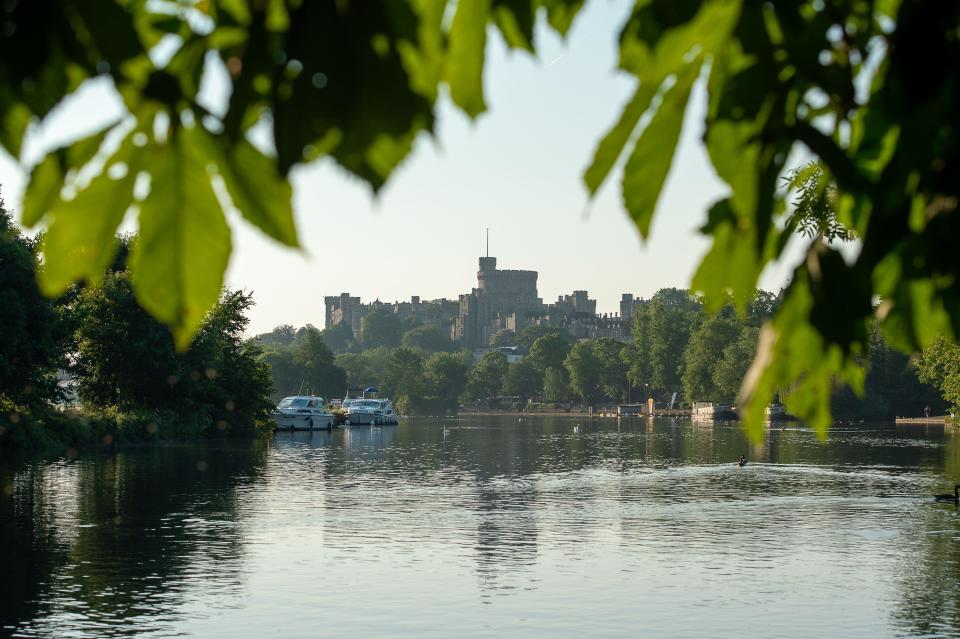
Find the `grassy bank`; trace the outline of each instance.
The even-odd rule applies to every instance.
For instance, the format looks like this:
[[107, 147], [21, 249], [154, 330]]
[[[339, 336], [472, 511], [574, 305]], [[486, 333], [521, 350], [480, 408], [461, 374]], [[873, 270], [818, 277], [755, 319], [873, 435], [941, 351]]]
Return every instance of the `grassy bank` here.
[[223, 422], [212, 425], [207, 417], [187, 418], [174, 414], [151, 411], [136, 411], [124, 412], [113, 409], [90, 411], [72, 409], [61, 411], [48, 406], [31, 410], [0, 399], [0, 451], [56, 454], [75, 449], [189, 441], [215, 436], [257, 436], [268, 431], [265, 425], [239, 427]]

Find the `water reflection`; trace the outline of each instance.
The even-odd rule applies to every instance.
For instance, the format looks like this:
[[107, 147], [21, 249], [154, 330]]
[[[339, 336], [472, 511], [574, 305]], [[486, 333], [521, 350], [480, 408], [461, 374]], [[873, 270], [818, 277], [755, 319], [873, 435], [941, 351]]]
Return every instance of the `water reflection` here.
[[[268, 446], [152, 448], [55, 462], [0, 465], [0, 550], [3, 567], [0, 624], [19, 635], [183, 633], [234, 637], [277, 633], [293, 636], [565, 635], [618, 636], [638, 627], [649, 635], [762, 636], [810, 634], [960, 636], [960, 515], [953, 505], [934, 505], [927, 495], [946, 490], [960, 474], [960, 446], [945, 433], [863, 425], [834, 429], [823, 444], [799, 425], [772, 429], [762, 445], [750, 446], [736, 424], [696, 424], [674, 420], [590, 420], [559, 416], [531, 419], [409, 420], [400, 426], [279, 434]], [[751, 460], [742, 470], [734, 463], [742, 452]], [[357, 615], [357, 601], [377, 601]]]

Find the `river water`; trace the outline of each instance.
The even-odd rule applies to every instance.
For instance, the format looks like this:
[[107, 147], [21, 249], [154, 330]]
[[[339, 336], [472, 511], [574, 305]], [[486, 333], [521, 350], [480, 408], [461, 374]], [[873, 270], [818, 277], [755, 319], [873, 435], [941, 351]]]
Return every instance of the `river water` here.
[[[944, 430], [873, 425], [835, 426], [825, 443], [798, 425], [772, 430], [763, 445], [750, 445], [737, 424], [696, 425], [680, 420], [590, 421], [568, 417], [516, 418], [477, 417], [458, 420], [404, 420], [400, 426], [279, 435], [267, 443], [147, 448], [36, 462], [0, 462], [0, 636], [385, 637], [823, 637], [960, 637], [960, 519], [956, 505], [933, 503], [931, 493], [949, 491], [960, 476], [960, 445]], [[743, 452], [751, 461], [742, 469], [733, 463]]]

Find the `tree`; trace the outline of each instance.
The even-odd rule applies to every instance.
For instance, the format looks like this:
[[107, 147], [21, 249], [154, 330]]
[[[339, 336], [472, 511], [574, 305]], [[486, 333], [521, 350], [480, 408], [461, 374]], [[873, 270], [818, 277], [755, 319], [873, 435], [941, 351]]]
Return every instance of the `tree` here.
[[455, 346], [451, 339], [437, 327], [430, 325], [422, 325], [411, 329], [404, 334], [401, 343], [403, 347], [420, 349], [428, 353], [443, 352], [449, 352], [455, 350]]
[[370, 357], [368, 353], [344, 353], [336, 356], [335, 361], [336, 365], [345, 371], [347, 386], [351, 388], [356, 388], [365, 387], [381, 383], [378, 375], [371, 366]]
[[336, 365], [333, 353], [324, 342], [321, 332], [313, 328], [308, 334], [303, 344], [296, 353], [295, 361], [301, 370], [306, 387], [311, 393], [328, 398], [339, 395], [346, 386], [346, 374], [344, 370]]
[[509, 365], [504, 384], [504, 390], [507, 395], [514, 395], [518, 397], [521, 405], [525, 404], [532, 398], [543, 392], [543, 375], [528, 357]]
[[559, 332], [548, 332], [534, 341], [529, 351], [528, 358], [537, 369], [542, 373], [548, 368], [562, 368], [565, 360], [571, 348], [571, 344], [568, 338]]
[[723, 347], [722, 356], [713, 368], [712, 380], [717, 392], [717, 401], [729, 404], [736, 400], [744, 377], [755, 354], [759, 332], [758, 328], [751, 326], [743, 326], [737, 338]]
[[599, 384], [604, 395], [616, 401], [626, 398], [628, 381], [627, 375], [628, 367], [623, 358], [623, 352], [626, 346], [622, 343], [610, 338], [601, 338], [590, 344], [595, 356], [601, 363], [601, 368]]
[[352, 329], [348, 324], [341, 322], [341, 323], [326, 327], [320, 334], [323, 341], [332, 352], [336, 353], [346, 352], [354, 343], [354, 337]]
[[149, 410], [169, 413], [219, 431], [245, 431], [266, 420], [272, 406], [269, 397], [271, 386], [269, 370], [255, 342], [242, 340], [249, 321], [245, 313], [253, 304], [251, 296], [238, 292], [226, 292], [204, 320], [195, 340], [185, 352], [177, 352], [170, 331], [138, 306], [127, 272], [109, 273], [100, 287], [84, 289], [77, 298], [77, 349], [71, 369], [76, 374], [79, 396], [95, 408], [115, 407], [121, 410]]
[[652, 387], [664, 391], [671, 392], [681, 388], [684, 362], [683, 355], [696, 321], [700, 305], [688, 292], [680, 289], [672, 288], [659, 290], [650, 301], [650, 316], [647, 336], [649, 341], [650, 383]]
[[955, 416], [960, 414], [960, 346], [942, 336], [938, 336], [923, 352], [917, 366], [918, 375], [920, 380], [936, 387], [941, 392], [943, 399], [950, 404], [951, 413]]
[[[173, 13], [165, 3], [66, 0], [66, 4], [39, 1], [10, 4], [0, 56], [0, 144], [17, 159], [29, 124], [45, 117], [84, 82], [99, 76], [122, 95], [130, 116], [41, 158], [32, 171], [22, 212], [24, 225], [49, 224], [40, 279], [44, 292], [59, 295], [77, 280], [97, 282], [112, 260], [115, 230], [137, 194], [140, 242], [131, 255], [132, 280], [142, 306], [173, 329], [178, 348], [183, 351], [218, 298], [232, 245], [223, 207], [229, 202], [243, 217], [286, 246], [298, 246], [288, 176], [294, 166], [326, 155], [378, 191], [412, 149], [419, 134], [433, 131], [438, 96], [445, 93], [471, 118], [484, 112], [483, 71], [487, 26], [499, 29], [508, 46], [536, 52], [535, 17], [541, 7], [552, 30], [566, 34], [583, 3], [578, 0], [524, 0], [508, 3], [459, 2], [449, 12], [445, 3], [204, 2]], [[588, 192], [595, 195], [611, 173], [621, 174], [624, 206], [644, 239], [650, 231], [660, 193], [667, 179], [695, 80], [708, 70], [704, 140], [716, 174], [731, 188], [711, 209], [704, 230], [713, 240], [692, 281], [710, 312], [724, 307], [730, 294], [743, 311], [766, 264], [781, 257], [794, 230], [783, 222], [785, 194], [778, 187], [791, 151], [801, 146], [813, 153], [836, 186], [837, 218], [862, 238], [862, 247], [848, 263], [834, 246], [812, 237], [774, 318], [760, 336], [756, 370], [744, 395], [748, 422], [756, 426], [775, 387], [793, 387], [787, 404], [822, 431], [829, 421], [828, 401], [836, 380], [857, 384], [869, 343], [868, 320], [879, 319], [893, 346], [905, 352], [921, 350], [937, 335], [960, 336], [960, 266], [951, 254], [958, 227], [960, 127], [946, 126], [960, 109], [960, 88], [954, 80], [960, 61], [960, 10], [951, 2], [802, 1], [758, 4], [747, 0], [652, 0], [634, 5], [618, 30], [619, 68], [634, 77], [636, 88], [582, 175]], [[197, 98], [208, 68], [228, 69], [230, 99], [217, 109], [202, 108]], [[90, 162], [113, 125], [118, 143], [104, 161]], [[254, 126], [261, 126], [275, 155], [264, 154], [247, 139]], [[151, 60], [151, 48], [167, 34], [176, 34], [171, 55]], [[70, 20], [50, 20], [53, 12], [67, 12]]]
[[361, 341], [365, 349], [383, 346], [390, 347], [397, 347], [400, 343], [402, 332], [401, 320], [389, 309], [382, 308], [371, 312], [362, 319], [361, 326]]
[[553, 368], [548, 368], [544, 373], [543, 391], [545, 400], [551, 402], [564, 402], [568, 400], [570, 396], [570, 390], [565, 377], [563, 369]]
[[735, 340], [740, 333], [741, 326], [732, 307], [727, 307], [724, 311], [707, 317], [693, 333], [683, 354], [684, 368], [682, 380], [687, 401], [721, 401], [723, 393], [715, 381], [718, 367], [724, 355], [724, 349]]
[[568, 332], [561, 328], [553, 326], [533, 324], [522, 329], [516, 340], [516, 345], [520, 346], [529, 350], [537, 339], [544, 336], [554, 334], [559, 336], [569, 343], [572, 341]]
[[509, 365], [506, 356], [499, 352], [490, 352], [485, 354], [471, 371], [468, 380], [467, 393], [470, 398], [481, 400], [489, 400], [501, 394]]
[[429, 394], [439, 399], [447, 411], [456, 411], [459, 404], [459, 398], [465, 389], [467, 382], [468, 367], [465, 354], [440, 352], [432, 354], [425, 362], [425, 375]]
[[822, 241], [828, 244], [853, 240], [858, 236], [838, 220], [836, 208], [838, 199], [837, 187], [826, 173], [823, 163], [819, 161], [813, 161], [790, 172], [784, 179], [788, 191], [797, 195], [793, 203], [793, 210], [787, 218], [785, 224], [790, 231], [797, 232], [806, 237]]
[[426, 395], [426, 379], [424, 373], [424, 362], [420, 355], [408, 348], [403, 347], [395, 349], [387, 360], [383, 375], [383, 391], [393, 397], [397, 403], [399, 412], [409, 412]]
[[635, 387], [649, 385], [652, 379], [650, 352], [651, 354], [651, 344], [650, 323], [652, 312], [651, 304], [647, 302], [634, 311], [632, 322], [632, 334], [633, 344], [623, 354], [629, 367], [627, 375], [630, 384]]
[[271, 332], [261, 334], [256, 337], [264, 347], [271, 346], [290, 346], [296, 335], [296, 331], [292, 325], [286, 324], [275, 327]]
[[57, 338], [57, 314], [52, 303], [41, 295], [35, 279], [37, 261], [32, 244], [22, 236], [0, 199], [0, 337], [0, 398], [32, 404], [54, 398], [56, 388], [55, 369], [62, 356], [62, 346]]
[[501, 329], [490, 338], [490, 346], [496, 347], [505, 346], [513, 346], [517, 345], [517, 335], [513, 330], [507, 329]]
[[589, 403], [597, 397], [603, 373], [603, 364], [596, 355], [589, 342], [582, 341], [574, 345], [567, 357], [564, 364], [569, 377], [569, 384], [571, 391], [585, 403]]

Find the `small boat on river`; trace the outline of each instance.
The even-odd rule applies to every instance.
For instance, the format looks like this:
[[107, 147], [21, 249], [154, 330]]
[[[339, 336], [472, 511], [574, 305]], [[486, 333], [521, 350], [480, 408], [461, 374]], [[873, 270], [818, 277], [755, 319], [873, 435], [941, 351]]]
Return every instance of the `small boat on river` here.
[[305, 430], [328, 429], [332, 428], [334, 415], [324, 408], [324, 398], [313, 396], [292, 396], [281, 399], [272, 415], [279, 430]]
[[693, 421], [710, 421], [736, 419], [737, 417], [735, 410], [732, 407], [711, 402], [694, 402], [692, 406], [691, 416]]

